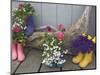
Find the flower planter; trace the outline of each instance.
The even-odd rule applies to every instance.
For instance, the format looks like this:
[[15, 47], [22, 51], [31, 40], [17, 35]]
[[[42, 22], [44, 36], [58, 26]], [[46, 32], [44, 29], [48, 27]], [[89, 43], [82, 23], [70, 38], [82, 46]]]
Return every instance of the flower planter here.
[[44, 50], [42, 55], [43, 59], [42, 63], [50, 67], [63, 67], [63, 65], [66, 61], [64, 58], [64, 50], [65, 52], [64, 47], [64, 40], [63, 42], [64, 38], [64, 33], [62, 31], [58, 31], [56, 35], [57, 36], [51, 36], [50, 34], [51, 30], [50, 27], [46, 27], [48, 28], [48, 33], [45, 33], [43, 45], [42, 46], [43, 50]]
[[25, 32], [26, 36], [31, 36], [35, 29], [34, 19], [35, 18], [31, 15], [27, 17], [26, 24], [26, 28]]

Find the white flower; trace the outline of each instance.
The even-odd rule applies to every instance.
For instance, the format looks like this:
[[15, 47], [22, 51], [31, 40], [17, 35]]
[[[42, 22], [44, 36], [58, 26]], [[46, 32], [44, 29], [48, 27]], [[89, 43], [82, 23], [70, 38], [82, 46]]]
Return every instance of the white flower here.
[[61, 50], [60, 46], [58, 49], [59, 50]]
[[47, 54], [47, 58], [48, 57], [51, 55]]
[[49, 60], [52, 60], [52, 57], [50, 57]]
[[15, 22], [12, 26], [12, 28], [15, 28], [16, 24], [18, 26], [20, 26], [20, 24]]
[[61, 58], [57, 57], [56, 60], [59, 60]]
[[23, 29], [25, 30], [27, 27], [26, 25]]
[[54, 48], [50, 48], [51, 52], [53, 49]]
[[57, 52], [57, 56], [60, 56], [62, 54], [59, 52]]
[[57, 46], [54, 47], [57, 48]]
[[49, 44], [52, 46], [53, 46], [53, 41]]
[[45, 50], [42, 55], [43, 56], [47, 55], [46, 54]]
[[62, 43], [62, 41], [58, 42], [61, 43]]
[[47, 61], [43, 60], [42, 63], [45, 63]]
[[18, 23], [23, 24], [23, 22], [21, 21]]
[[65, 58], [64, 60], [60, 59], [62, 60], [59, 60], [58, 64], [62, 64], [66, 62]]
[[45, 47], [45, 50], [49, 50], [49, 49], [48, 45], [46, 49]]
[[26, 11], [24, 7], [23, 9], [24, 13]]
[[54, 46], [53, 49], [59, 48], [58, 47], [58, 46]]
[[45, 42], [43, 45], [44, 46], [46, 46]]
[[44, 54], [41, 55], [44, 56]]
[[60, 56], [63, 57], [63, 55]]
[[63, 61], [62, 59], [62, 63], [65, 63], [66, 62], [65, 58]]
[[52, 62], [48, 60], [46, 60], [45, 64], [48, 65]]
[[65, 54], [69, 53], [68, 52], [67, 48], [65, 51], [62, 52]]

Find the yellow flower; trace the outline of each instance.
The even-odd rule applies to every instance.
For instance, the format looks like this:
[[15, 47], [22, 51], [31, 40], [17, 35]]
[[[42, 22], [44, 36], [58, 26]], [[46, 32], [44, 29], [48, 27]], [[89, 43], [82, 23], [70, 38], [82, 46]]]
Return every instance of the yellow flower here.
[[93, 36], [89, 35], [87, 36], [88, 40], [91, 40], [93, 38], [91, 37]]
[[85, 37], [87, 35], [85, 33], [81, 33], [83, 34], [81, 35]]
[[96, 43], [96, 38], [95, 36], [92, 40], [93, 43]]

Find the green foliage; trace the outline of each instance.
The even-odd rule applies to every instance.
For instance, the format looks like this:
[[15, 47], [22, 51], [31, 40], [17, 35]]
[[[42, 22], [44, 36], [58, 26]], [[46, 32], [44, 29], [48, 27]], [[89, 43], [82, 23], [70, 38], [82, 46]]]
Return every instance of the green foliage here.
[[45, 33], [44, 37], [44, 41], [42, 46], [43, 50], [42, 59], [42, 63], [50, 67], [59, 67], [63, 66], [63, 65], [66, 61], [64, 58], [64, 50], [65, 52], [64, 48], [64, 44], [63, 40], [56, 39], [58, 38], [55, 36], [51, 36], [49, 32], [47, 33]]
[[[12, 37], [14, 41], [21, 43], [25, 43], [26, 37], [24, 33], [25, 27], [27, 27], [26, 24], [27, 16], [32, 15], [34, 15], [35, 11], [33, 7], [29, 4], [19, 4], [18, 8], [17, 9], [13, 11], [13, 15], [14, 19], [13, 18], [14, 22], [13, 20], [14, 25], [13, 23], [14, 26], [16, 23], [20, 25], [21, 31], [19, 32], [11, 32], [13, 33]], [[13, 25], [12, 27], [14, 27]]]

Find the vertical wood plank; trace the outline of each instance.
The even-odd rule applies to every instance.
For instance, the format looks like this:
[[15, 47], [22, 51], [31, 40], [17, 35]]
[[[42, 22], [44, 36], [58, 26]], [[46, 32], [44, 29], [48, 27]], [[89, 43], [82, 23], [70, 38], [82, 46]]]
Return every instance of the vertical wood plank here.
[[82, 15], [86, 6], [78, 5], [73, 5], [72, 8], [72, 23], [75, 24]]
[[64, 24], [65, 27], [69, 27], [67, 26], [71, 25], [71, 9], [72, 5], [69, 5], [57, 4], [57, 24]]
[[41, 3], [32, 3], [32, 5], [35, 10], [34, 20], [35, 24], [35, 29], [37, 29], [41, 26], [42, 22], [41, 16], [42, 18], [42, 14], [41, 9], [42, 11], [41, 7]]
[[89, 22], [89, 27], [88, 34], [90, 34], [94, 36], [96, 35], [96, 7], [95, 6], [91, 6], [92, 8], [90, 13]]
[[56, 25], [56, 4], [52, 4], [42, 3], [42, 26], [45, 25], [49, 25], [47, 24], [54, 26]]

